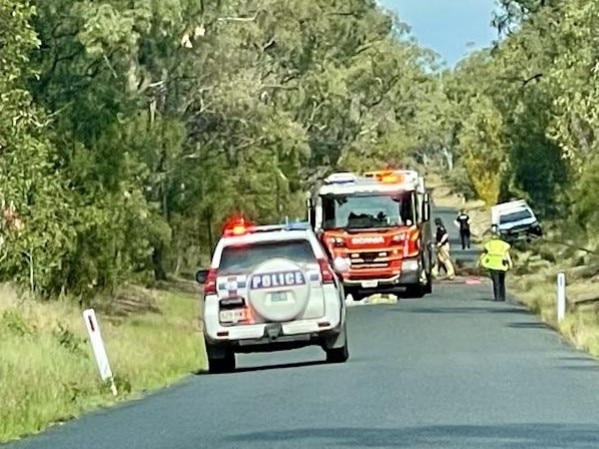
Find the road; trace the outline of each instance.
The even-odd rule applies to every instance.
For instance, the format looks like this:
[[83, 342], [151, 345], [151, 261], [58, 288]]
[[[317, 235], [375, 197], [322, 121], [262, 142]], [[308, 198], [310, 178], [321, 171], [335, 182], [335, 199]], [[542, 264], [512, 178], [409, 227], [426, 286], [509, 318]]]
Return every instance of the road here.
[[[351, 359], [344, 365], [323, 365], [324, 355], [317, 347], [283, 353], [239, 356], [241, 370], [232, 374], [194, 376], [169, 389], [110, 410], [104, 410], [13, 445], [9, 449], [206, 449], [338, 448], [551, 449], [599, 448], [599, 364], [568, 346], [523, 309], [512, 304], [490, 302], [490, 285], [439, 284], [432, 295], [420, 300], [402, 300], [394, 305], [351, 307], [349, 317]], [[450, 229], [453, 212], [438, 211]]]

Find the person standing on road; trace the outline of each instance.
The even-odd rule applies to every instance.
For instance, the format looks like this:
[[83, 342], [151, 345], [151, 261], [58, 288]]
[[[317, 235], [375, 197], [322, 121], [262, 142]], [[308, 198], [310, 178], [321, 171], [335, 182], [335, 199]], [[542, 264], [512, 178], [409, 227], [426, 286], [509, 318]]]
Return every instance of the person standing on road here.
[[489, 271], [493, 284], [494, 301], [506, 301], [505, 279], [507, 271], [513, 268], [513, 263], [509, 252], [511, 245], [501, 239], [497, 225], [492, 225], [492, 238], [484, 244], [482, 253], [479, 259], [479, 264]]
[[470, 227], [470, 218], [468, 214], [462, 209], [456, 218], [454, 222], [456, 226], [459, 230], [462, 249], [463, 251], [467, 248], [470, 249], [470, 238], [471, 234]]
[[445, 269], [448, 279], [452, 280], [455, 276], [455, 271], [451, 260], [450, 249], [449, 235], [447, 230], [443, 224], [440, 218], [436, 218], [435, 223], [437, 228], [436, 231], [437, 260], [437, 273], [442, 266]]

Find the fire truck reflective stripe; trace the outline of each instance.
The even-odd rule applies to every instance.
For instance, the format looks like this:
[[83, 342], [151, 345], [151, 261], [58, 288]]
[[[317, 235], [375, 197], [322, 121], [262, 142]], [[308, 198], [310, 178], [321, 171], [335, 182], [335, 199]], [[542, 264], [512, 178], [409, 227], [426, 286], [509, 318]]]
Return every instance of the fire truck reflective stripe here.
[[251, 289], [260, 289], [281, 287], [303, 285], [306, 283], [305, 277], [301, 271], [295, 271], [279, 272], [254, 275], [251, 279]]

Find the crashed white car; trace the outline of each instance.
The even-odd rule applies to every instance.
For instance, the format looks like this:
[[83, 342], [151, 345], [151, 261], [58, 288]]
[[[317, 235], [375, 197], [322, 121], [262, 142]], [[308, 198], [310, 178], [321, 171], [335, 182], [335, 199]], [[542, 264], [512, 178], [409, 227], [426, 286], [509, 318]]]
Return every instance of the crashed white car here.
[[235, 370], [235, 353], [269, 352], [317, 345], [323, 348], [328, 362], [341, 363], [347, 361], [349, 355], [346, 328], [346, 309], [343, 289], [338, 274], [349, 270], [349, 261], [340, 258], [331, 264], [316, 236], [307, 224], [264, 226], [254, 226], [241, 223], [226, 231], [215, 248], [210, 269], [197, 271], [196, 280], [204, 285], [203, 328], [210, 372], [227, 372]]
[[501, 236], [508, 241], [529, 240], [543, 236], [543, 231], [535, 214], [525, 200], [517, 200], [496, 205], [491, 208], [491, 217], [492, 225], [496, 225]]

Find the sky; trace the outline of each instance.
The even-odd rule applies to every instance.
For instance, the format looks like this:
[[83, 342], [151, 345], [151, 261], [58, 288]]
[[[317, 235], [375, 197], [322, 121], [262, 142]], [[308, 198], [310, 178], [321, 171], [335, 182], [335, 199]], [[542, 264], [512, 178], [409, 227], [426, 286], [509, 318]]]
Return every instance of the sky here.
[[[448, 65], [452, 67], [468, 52], [475, 48], [488, 47], [496, 37], [496, 32], [491, 26], [492, 14], [496, 7], [496, 0], [379, 0], [383, 6], [396, 12], [402, 22], [406, 22], [411, 28], [412, 34], [420, 44], [437, 52]], [[471, 43], [475, 45], [471, 48], [467, 45]]]

